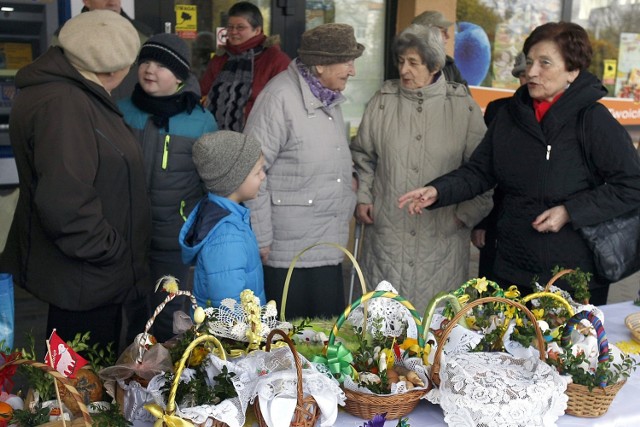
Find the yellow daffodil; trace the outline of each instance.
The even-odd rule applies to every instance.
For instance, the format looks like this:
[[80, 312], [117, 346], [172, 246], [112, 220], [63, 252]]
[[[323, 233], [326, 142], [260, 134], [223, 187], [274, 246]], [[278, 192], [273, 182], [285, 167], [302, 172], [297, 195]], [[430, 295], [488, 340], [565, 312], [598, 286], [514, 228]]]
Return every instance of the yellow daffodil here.
[[416, 354], [420, 354], [421, 350], [418, 343], [417, 339], [411, 338], [406, 338], [400, 345], [399, 347], [403, 350], [412, 352]]
[[510, 305], [505, 308], [505, 316], [510, 319], [514, 317], [516, 309], [514, 306], [510, 306]]
[[545, 313], [543, 308], [538, 308], [540, 309], [532, 309], [531, 311], [537, 319], [543, 319]]
[[194, 348], [190, 355], [189, 360], [189, 365], [193, 367], [198, 366], [201, 364], [205, 357], [209, 354], [210, 350], [205, 347], [199, 346]]
[[504, 294], [506, 298], [513, 299], [515, 299], [519, 297], [520, 295], [520, 293], [517, 287], [518, 286], [513, 285], [512, 284]]
[[464, 294], [458, 297], [458, 302], [459, 300], [460, 305], [464, 305], [465, 304], [469, 301], [470, 297], [468, 294]]
[[488, 280], [484, 277], [476, 280], [475, 284], [473, 284], [473, 287], [481, 293], [486, 292], [488, 288]]
[[474, 327], [476, 323], [476, 319], [475, 316], [470, 316], [465, 319], [468, 327], [471, 328], [473, 328]]
[[520, 326], [519, 327], [523, 326], [523, 322], [522, 318], [518, 317], [517, 319], [516, 317], [516, 326]]

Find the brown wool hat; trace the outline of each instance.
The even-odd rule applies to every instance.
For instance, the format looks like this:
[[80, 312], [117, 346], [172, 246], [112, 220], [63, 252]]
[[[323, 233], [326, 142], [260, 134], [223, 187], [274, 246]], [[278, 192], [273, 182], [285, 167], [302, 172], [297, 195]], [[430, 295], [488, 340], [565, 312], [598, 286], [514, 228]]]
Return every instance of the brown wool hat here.
[[95, 73], [108, 73], [117, 71], [132, 65], [135, 61], [140, 45], [140, 40], [137, 32], [129, 20], [110, 10], [95, 10], [81, 13], [65, 23], [59, 34], [59, 44], [63, 48], [65, 56], [76, 68]]
[[356, 41], [353, 28], [350, 25], [337, 23], [331, 23], [318, 26], [303, 33], [301, 41], [301, 45], [298, 51], [299, 57], [302, 63], [308, 66], [317, 65], [327, 65], [345, 62], [360, 57], [363, 53], [366, 47]]

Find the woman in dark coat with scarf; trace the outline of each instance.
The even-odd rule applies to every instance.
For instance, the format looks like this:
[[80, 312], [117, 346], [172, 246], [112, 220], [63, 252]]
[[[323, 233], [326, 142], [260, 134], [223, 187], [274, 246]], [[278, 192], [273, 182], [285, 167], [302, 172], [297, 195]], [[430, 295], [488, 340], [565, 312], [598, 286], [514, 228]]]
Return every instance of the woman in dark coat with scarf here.
[[[595, 224], [623, 214], [640, 206], [640, 161], [627, 132], [598, 101], [606, 94], [606, 90], [595, 76], [586, 71], [591, 62], [592, 50], [586, 31], [577, 24], [560, 22], [545, 24], [535, 29], [525, 42], [523, 50], [527, 58], [526, 77], [528, 83], [518, 89], [507, 106], [502, 108], [468, 163], [456, 170], [402, 196], [399, 200], [400, 208], [408, 204], [410, 213], [419, 214], [424, 207], [436, 208], [466, 200], [497, 185], [503, 190], [504, 198], [498, 221], [498, 252], [495, 264], [495, 271], [501, 285], [517, 284], [523, 293], [529, 293], [534, 279], [546, 284], [555, 265], [594, 273], [590, 286], [591, 303], [606, 304], [609, 282], [596, 274], [593, 255], [578, 231], [580, 227]], [[585, 119], [586, 150], [597, 174], [606, 184], [590, 189], [590, 172], [583, 159], [577, 120], [582, 110], [588, 109]]]
[[206, 96], [205, 105], [213, 114], [220, 129], [242, 131], [256, 98], [271, 78], [287, 68], [291, 59], [281, 50], [275, 41], [276, 37], [268, 38], [263, 34], [263, 18], [259, 9], [250, 2], [239, 2], [230, 7], [227, 28], [227, 40], [224, 54], [216, 54], [210, 62], [200, 82], [201, 92]]

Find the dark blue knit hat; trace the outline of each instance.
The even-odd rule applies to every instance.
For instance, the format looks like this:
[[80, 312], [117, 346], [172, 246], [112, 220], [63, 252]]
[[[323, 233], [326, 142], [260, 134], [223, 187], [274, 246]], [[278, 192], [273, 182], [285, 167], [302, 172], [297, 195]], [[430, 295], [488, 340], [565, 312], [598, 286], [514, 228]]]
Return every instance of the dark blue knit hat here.
[[190, 71], [191, 54], [188, 46], [181, 38], [174, 34], [165, 33], [161, 33], [153, 36], [143, 44], [138, 57], [138, 64], [148, 60], [156, 61], [172, 71], [175, 76], [184, 81], [188, 78]]

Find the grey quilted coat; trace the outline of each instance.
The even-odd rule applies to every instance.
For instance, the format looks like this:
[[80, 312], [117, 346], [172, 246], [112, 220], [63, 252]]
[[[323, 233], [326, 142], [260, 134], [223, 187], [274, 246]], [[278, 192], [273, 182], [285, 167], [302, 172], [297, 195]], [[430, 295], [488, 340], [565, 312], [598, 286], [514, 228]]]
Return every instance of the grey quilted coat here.
[[[382, 280], [389, 280], [402, 296], [410, 300], [419, 310], [424, 309], [428, 302], [437, 292], [453, 290], [469, 278], [470, 229], [488, 213], [492, 207], [491, 192], [462, 203], [433, 211], [424, 211], [422, 215], [412, 216], [397, 207], [397, 200], [399, 196], [459, 166], [468, 159], [486, 131], [480, 108], [472, 99], [463, 85], [447, 82], [441, 75], [433, 84], [417, 90], [403, 89], [397, 80], [388, 80], [369, 102], [357, 135], [351, 148], [360, 183], [357, 198], [358, 203], [373, 204], [374, 224], [365, 228], [361, 265], [370, 289]], [[456, 218], [465, 224], [460, 226]]]
[[[265, 159], [266, 178], [256, 199], [246, 203], [251, 210], [251, 221], [260, 248], [271, 246], [270, 255], [265, 265], [278, 268], [288, 268], [294, 256], [307, 247], [318, 242], [331, 242], [346, 246], [349, 230], [349, 222], [354, 212], [356, 196], [352, 188], [352, 162], [340, 105], [345, 100], [342, 96], [329, 107], [325, 107], [311, 92], [308, 85], [298, 72], [296, 64], [293, 60], [289, 68], [272, 79], [258, 97], [243, 132], [260, 140]], [[295, 265], [304, 268], [336, 265], [343, 261], [343, 252], [331, 246], [319, 246], [305, 253]]]

